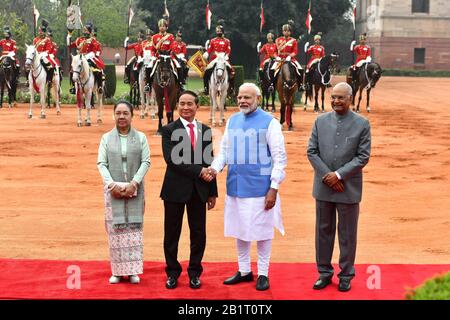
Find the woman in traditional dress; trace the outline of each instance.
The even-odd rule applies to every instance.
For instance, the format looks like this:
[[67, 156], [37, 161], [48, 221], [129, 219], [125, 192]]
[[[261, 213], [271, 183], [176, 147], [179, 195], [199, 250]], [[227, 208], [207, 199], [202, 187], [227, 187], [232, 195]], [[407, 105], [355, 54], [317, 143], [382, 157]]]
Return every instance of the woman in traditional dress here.
[[143, 274], [143, 219], [145, 203], [144, 190], [144, 177], [150, 166], [150, 151], [145, 134], [131, 127], [131, 123], [133, 115], [133, 109], [130, 103], [126, 101], [119, 101], [114, 107], [114, 115], [116, 127], [102, 136], [99, 148], [97, 165], [103, 179], [105, 204], [105, 220], [106, 230], [108, 234], [112, 275], [108, 282], [112, 284], [119, 283], [124, 276], [128, 276], [130, 283], [140, 283], [139, 274]]

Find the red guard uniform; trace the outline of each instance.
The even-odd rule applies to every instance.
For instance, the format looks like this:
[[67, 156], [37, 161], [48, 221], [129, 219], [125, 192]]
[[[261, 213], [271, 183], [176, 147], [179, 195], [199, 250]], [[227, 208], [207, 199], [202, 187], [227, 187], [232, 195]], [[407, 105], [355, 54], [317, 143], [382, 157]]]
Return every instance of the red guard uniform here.
[[[3, 56], [7, 55], [11, 52], [15, 52], [13, 53], [17, 54], [17, 49], [15, 40], [11, 39], [4, 39], [0, 40], [1, 56]], [[16, 57], [12, 58], [15, 59], [15, 58]]]
[[312, 63], [316, 61], [316, 59], [320, 59], [325, 56], [325, 50], [323, 46], [319, 45], [316, 44], [309, 47], [307, 51], [307, 54], [311, 54], [310, 60], [309, 61], [307, 65], [307, 69], [309, 70], [312, 64]]
[[278, 50], [278, 55], [283, 59], [287, 57], [287, 56], [291, 56], [291, 61], [296, 62], [296, 57], [298, 53], [298, 46], [297, 41], [295, 38], [289, 37], [280, 37], [276, 39], [276, 43]]
[[153, 35], [152, 40], [153, 44], [152, 48], [152, 52], [156, 57], [160, 57], [158, 52], [166, 51], [167, 52], [171, 52], [174, 40], [174, 38], [173, 34], [167, 33], [164, 36], [160, 33]]
[[177, 56], [180, 54], [183, 54], [185, 58], [187, 52], [186, 44], [185, 43], [181, 41], [181, 42], [174, 41], [172, 45], [172, 53]]
[[259, 54], [262, 56], [261, 60], [260, 67], [261, 71], [263, 69], [266, 62], [271, 58], [276, 58], [278, 55], [278, 49], [276, 43], [267, 43], [263, 45], [263, 46], [260, 50]]
[[371, 56], [371, 50], [369, 46], [365, 45], [357, 45], [353, 48], [353, 52], [355, 52], [357, 56], [356, 60], [356, 64], [361, 61], [366, 59]]
[[209, 46], [207, 50], [210, 62], [214, 60], [216, 57], [216, 53], [225, 53], [229, 57], [231, 53], [231, 45], [230, 40], [226, 39], [228, 38], [217, 37], [215, 38], [214, 38], [210, 41]]

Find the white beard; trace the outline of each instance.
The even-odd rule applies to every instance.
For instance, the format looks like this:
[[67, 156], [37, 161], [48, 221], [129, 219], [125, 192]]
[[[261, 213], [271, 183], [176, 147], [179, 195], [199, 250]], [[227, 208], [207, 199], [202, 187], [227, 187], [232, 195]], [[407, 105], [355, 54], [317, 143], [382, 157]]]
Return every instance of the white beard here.
[[245, 115], [246, 115], [256, 110], [257, 109], [257, 105], [255, 106], [250, 106], [247, 108], [241, 108], [240, 106], [240, 111]]

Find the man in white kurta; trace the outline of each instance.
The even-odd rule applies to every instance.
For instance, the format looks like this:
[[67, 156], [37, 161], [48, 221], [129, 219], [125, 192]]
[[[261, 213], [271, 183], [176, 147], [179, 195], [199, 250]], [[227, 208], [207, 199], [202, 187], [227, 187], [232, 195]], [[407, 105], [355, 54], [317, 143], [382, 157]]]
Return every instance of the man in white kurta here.
[[245, 83], [239, 88], [238, 101], [240, 112], [235, 114], [228, 120], [222, 140], [220, 152], [211, 165], [211, 174], [214, 175], [221, 171], [228, 165], [227, 186], [227, 195], [225, 200], [224, 219], [224, 236], [237, 238], [237, 244], [239, 271], [233, 276], [224, 281], [224, 284], [230, 285], [242, 282], [253, 281], [253, 275], [251, 271], [250, 254], [251, 241], [256, 241], [258, 250], [258, 274], [256, 290], [267, 290], [269, 286], [268, 274], [272, 240], [274, 236], [274, 227], [284, 235], [284, 229], [282, 221], [280, 198], [278, 194], [278, 189], [285, 176], [285, 169], [287, 161], [283, 134], [279, 122], [271, 115], [258, 108], [261, 96], [259, 88], [251, 83]]

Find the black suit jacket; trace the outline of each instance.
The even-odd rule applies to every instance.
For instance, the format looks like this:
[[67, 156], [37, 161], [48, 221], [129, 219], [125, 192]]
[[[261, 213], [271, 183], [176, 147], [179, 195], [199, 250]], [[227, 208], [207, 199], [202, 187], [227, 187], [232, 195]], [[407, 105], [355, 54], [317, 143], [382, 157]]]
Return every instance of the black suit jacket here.
[[197, 121], [198, 127], [197, 138], [194, 151], [191, 145], [190, 137], [180, 119], [162, 127], [162, 149], [164, 158], [167, 166], [160, 196], [164, 200], [172, 202], [187, 203], [191, 199], [192, 193], [196, 190], [202, 202], [207, 202], [208, 197], [217, 197], [218, 196], [216, 179], [208, 183], [200, 178], [200, 173], [203, 167], [209, 167], [213, 161], [212, 135], [211, 128]]

